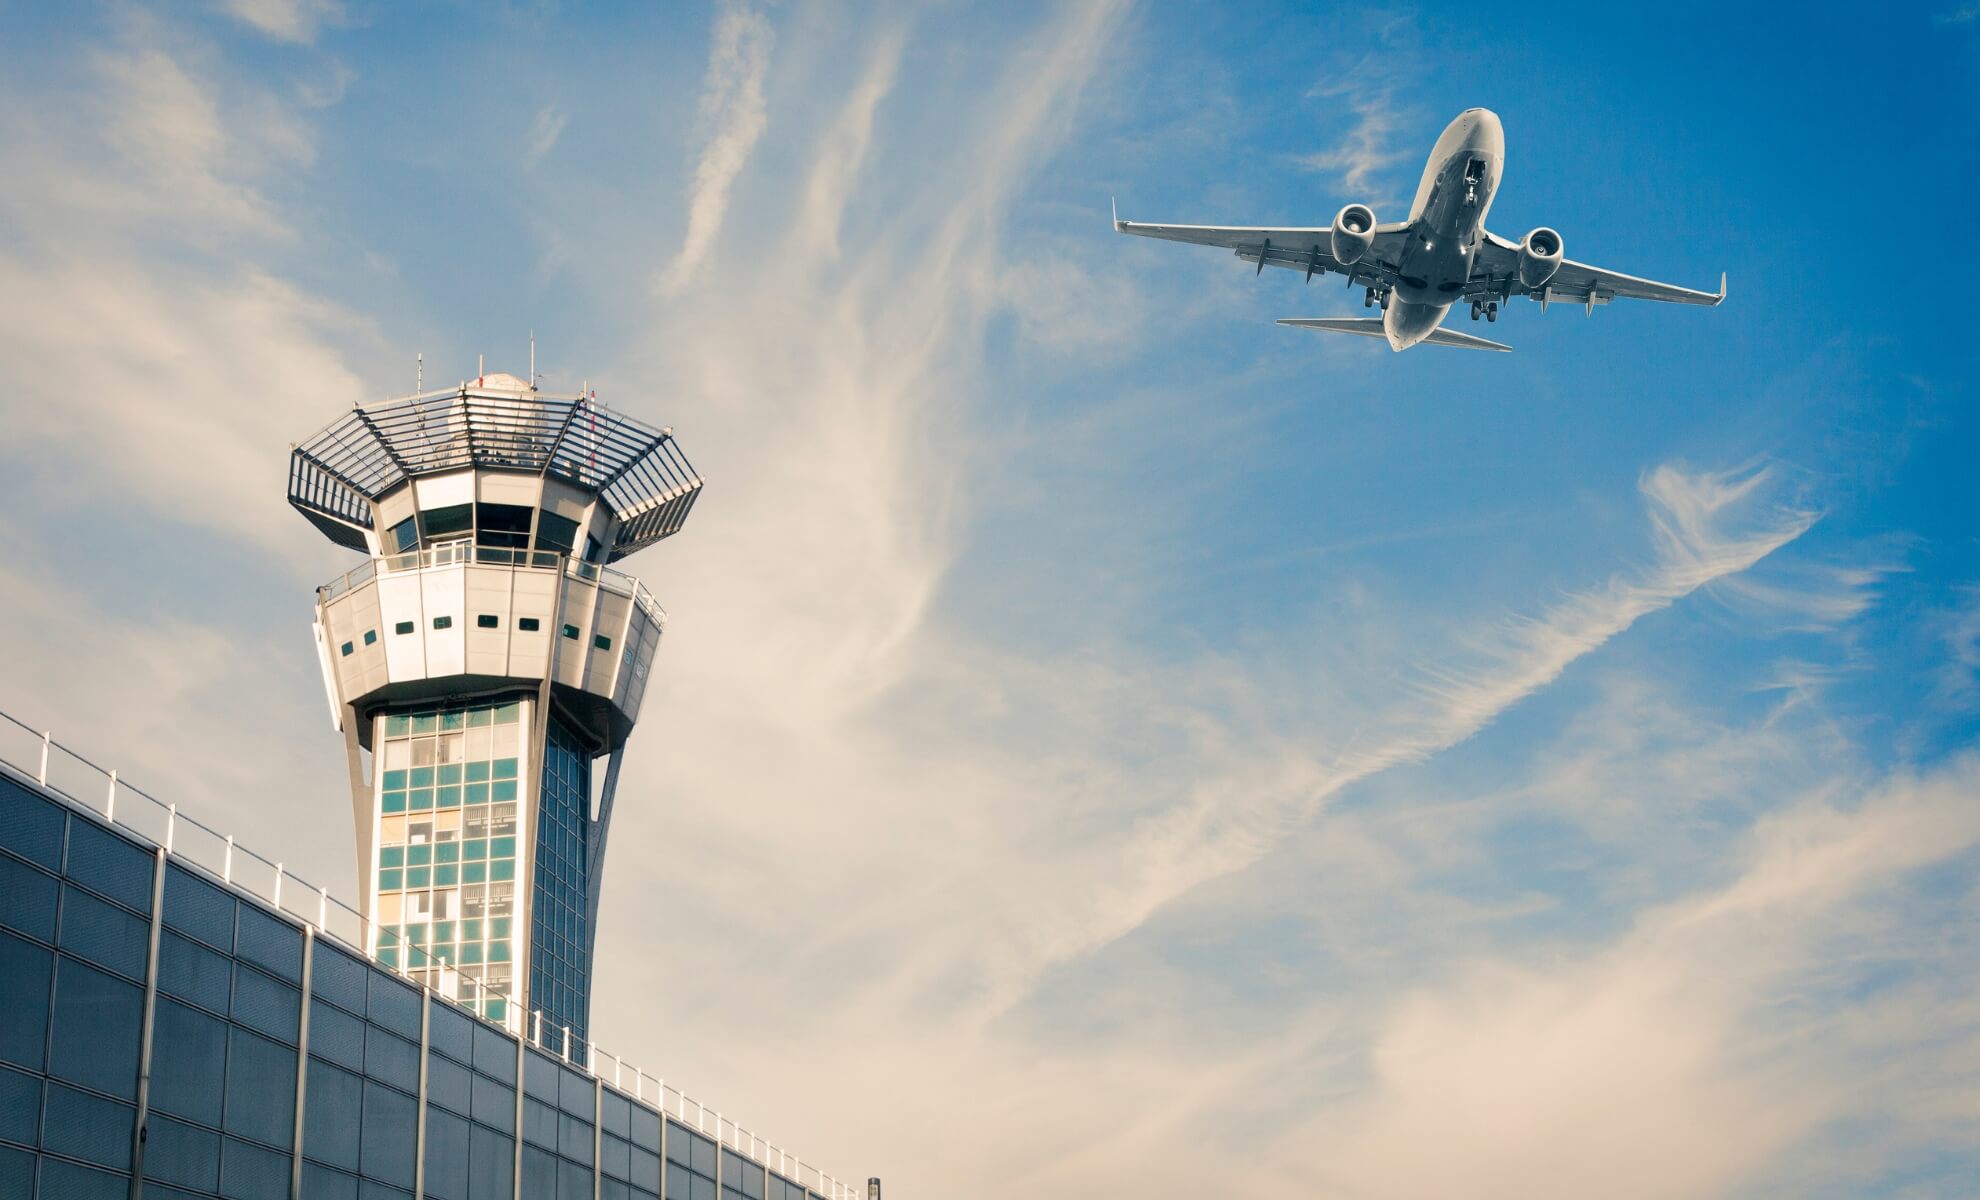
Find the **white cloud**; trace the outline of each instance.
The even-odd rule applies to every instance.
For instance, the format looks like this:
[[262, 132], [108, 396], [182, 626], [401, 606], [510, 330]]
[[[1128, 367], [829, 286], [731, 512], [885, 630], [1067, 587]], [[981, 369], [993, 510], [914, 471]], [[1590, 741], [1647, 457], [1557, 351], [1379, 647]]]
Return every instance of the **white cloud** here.
[[[1895, 1115], [1905, 1108], [1899, 1079], [1869, 1083], [1858, 1072], [1880, 1056], [1910, 1057], [1948, 1032], [1972, 1034], [1972, 1013], [1942, 1010], [1911, 1027], [1887, 1018], [1926, 1016], [1915, 995], [1872, 999], [1841, 1009], [1880, 1013], [1867, 1024], [1810, 1001], [1811, 994], [1873, 987], [1874, 963], [1852, 968], [1846, 956], [1902, 929], [1888, 906], [1914, 871], [1969, 858], [1980, 835], [1980, 769], [1967, 760], [1923, 779], [1894, 778], [1841, 805], [1811, 797], [1762, 822], [1736, 879], [1648, 913], [1616, 943], [1563, 963], [1488, 961], [1461, 967], [1449, 981], [1412, 991], [1391, 1006], [1375, 1036], [1368, 1085], [1277, 1139], [1283, 1152], [1313, 1163], [1319, 1187], [1351, 1197], [1524, 1196], [1709, 1197], [1751, 1192], [1762, 1177], [1798, 1173], [1787, 1153], [1832, 1119]], [[1953, 1078], [1970, 1093], [1980, 1078], [1970, 1054]], [[1944, 963], [1970, 984], [1977, 964], [1948, 959]]]
[[[986, 328], [1016, 307], [1021, 336], [1046, 346], [1104, 348], [1117, 313], [1107, 279], [1067, 247], [1010, 238], [1006, 213], [1067, 134], [1097, 65], [1122, 37], [1120, 6], [1062, 8], [1020, 38], [950, 55], [921, 24], [776, 44], [813, 103], [766, 122], [770, 18], [738, 7], [719, 15], [689, 233], [649, 336], [607, 374], [606, 400], [674, 424], [712, 483], [685, 535], [632, 561], [674, 616], [628, 765], [607, 885], [595, 1025], [604, 1044], [849, 1174], [868, 1163], [908, 1191], [1247, 1195], [1337, 1181], [1345, 1194], [1546, 1193], [1551, 1179], [1583, 1182], [1607, 1158], [1641, 1191], [1725, 1193], [1837, 1115], [1838, 1062], [1923, 1061], [1906, 1029], [1957, 1036], [1950, 987], [1825, 1006], [1828, 1023], [1773, 1020], [1877, 951], [1944, 963], [1958, 952], [1899, 946], [1902, 880], [1971, 844], [1970, 771], [1858, 794], [1840, 737], [1786, 704], [1731, 732], [1685, 696], [1615, 684], [1517, 778], [1426, 782], [1407, 771], [1477, 734], [1644, 620], [1707, 588], [1770, 628], [1847, 626], [1873, 597], [1871, 569], [1832, 564], [1806, 575], [1769, 561], [1816, 519], [1773, 471], [1654, 468], [1639, 480], [1648, 563], [1567, 565], [1587, 585], [1549, 603], [1529, 586], [1522, 619], [1456, 586], [1415, 608], [1375, 579], [1352, 579], [1281, 628], [1151, 646], [1109, 620], [1109, 594], [1068, 577], [1121, 570], [1107, 546], [1079, 564], [1019, 553], [965, 563], [986, 496], [1047, 492], [1063, 481], [1022, 454], [1067, 428], [1016, 433], [983, 361]], [[161, 135], [88, 157], [31, 137], [8, 148], [10, 178], [51, 163], [62, 194], [100, 197], [86, 221], [16, 189], [4, 200], [63, 250], [0, 249], [8, 472], [40, 512], [129, 513], [158, 496], [231, 550], [275, 554], [306, 585], [322, 548], [278, 502], [283, 450], [364, 391], [350, 349], [379, 341], [356, 316], [233, 252], [304, 224], [269, 176], [307, 159], [308, 127], [272, 109], [273, 129], [190, 59], [129, 54], [101, 77], [162, 104]], [[57, 724], [115, 729], [116, 763], [204, 805], [210, 764], [173, 743], [247, 741], [219, 786], [244, 805], [286, 787], [289, 756], [311, 754], [329, 820], [256, 839], [272, 855], [300, 840], [341, 864], [340, 776], [301, 622], [251, 635], [161, 583], [154, 614], [0, 570], [0, 606], [47, 631], [46, 645], [14, 641], [0, 689], [44, 698]], [[1515, 939], [1500, 932], [1577, 904], [1538, 877], [1474, 896], [1449, 876], [1506, 862], [1491, 834], [1506, 811], [1568, 822], [1601, 852], [1634, 851], [1599, 893], [1626, 929]], [[1973, 1053], [1952, 1052], [1921, 1072], [1940, 1128], [1964, 1134]], [[1040, 632], [959, 599], [990, 572], [1051, 598]], [[1733, 867], [1706, 825], [1788, 804]], [[771, 269], [709, 270], [745, 210]], [[184, 223], [227, 252], [160, 251], [148, 237]], [[1397, 789], [1397, 804], [1331, 803], [1354, 784]], [[1038, 525], [1080, 519], [1062, 494], [1038, 505]], [[1404, 1149], [1448, 1144], [1447, 1179]], [[1793, 1037], [1817, 1034], [1839, 1055], [1795, 1055]], [[1893, 1074], [1870, 1107], [1906, 1106]], [[1195, 397], [1153, 396], [1150, 407], [1181, 413]], [[564, 118], [537, 114], [547, 148]], [[100, 678], [124, 683], [93, 710]]]
[[[264, 180], [311, 162], [311, 132], [270, 96], [245, 90], [229, 105], [208, 75], [158, 48], [94, 53], [78, 91], [27, 111], [0, 149], [0, 169], [21, 183], [0, 200], [36, 239], [0, 249], [0, 338], [13, 378], [0, 403], [13, 436], [0, 452], [17, 470], [47, 471], [56, 488], [100, 489], [105, 498], [170, 520], [258, 543], [289, 565], [325, 562], [324, 549], [296, 539], [293, 516], [267, 500], [280, 492], [286, 447], [365, 393], [341, 348], [377, 345], [366, 322], [267, 271], [242, 267], [233, 250], [290, 238], [292, 222], [264, 193]], [[98, 115], [99, 137], [80, 131], [74, 113]]]
[[525, 166], [534, 167], [554, 148], [568, 122], [568, 116], [560, 111], [555, 105], [548, 105], [538, 111], [532, 123], [524, 158]]
[[1405, 121], [1405, 114], [1396, 107], [1392, 86], [1359, 84], [1323, 90], [1320, 95], [1343, 100], [1355, 116], [1354, 126], [1336, 145], [1301, 157], [1298, 161], [1311, 170], [1337, 173], [1341, 189], [1349, 196], [1367, 196], [1382, 172], [1406, 155], [1395, 139]]
[[866, 66], [834, 122], [821, 136], [805, 184], [805, 203], [787, 238], [790, 245], [812, 255], [821, 266], [836, 262], [840, 255], [840, 225], [848, 198], [859, 179], [872, 141], [877, 110], [895, 85], [907, 33], [906, 27], [897, 27], [874, 34]]
[[1946, 651], [1946, 656], [1937, 673], [1935, 694], [1942, 703], [1961, 709], [1970, 708], [1980, 697], [1980, 588], [1968, 587], [1958, 593], [1959, 606], [1943, 620], [1942, 638]]
[[742, 0], [726, 0], [714, 25], [712, 50], [701, 102], [701, 114], [710, 131], [695, 169], [689, 197], [687, 229], [680, 252], [660, 278], [662, 294], [676, 295], [689, 283], [714, 244], [727, 212], [730, 191], [768, 124], [764, 88], [773, 40], [773, 29], [765, 17]]
[[1089, 354], [1128, 347], [1141, 339], [1146, 307], [1143, 291], [1121, 270], [1087, 264], [1072, 247], [1060, 247], [1032, 253], [1002, 266], [998, 278], [999, 291], [1024, 340], [1055, 353]]
[[[1093, 655], [1040, 653], [960, 629], [937, 602], [950, 582], [971, 488], [1039, 486], [1021, 472], [974, 460], [996, 408], [977, 380], [983, 328], [1010, 295], [1002, 223], [1012, 197], [1061, 135], [1117, 13], [1074, 8], [1008, 56], [996, 78], [953, 81], [969, 105], [910, 113], [888, 107], [902, 70], [887, 38], [865, 46], [847, 89], [767, 135], [775, 159], [808, 165], [800, 179], [737, 179], [734, 201], [780, 232], [775, 271], [703, 272], [686, 281], [631, 378], [667, 379], [695, 408], [671, 419], [713, 481], [688, 533], [629, 566], [652, 577], [675, 615], [650, 711], [668, 715], [628, 757], [627, 794], [665, 798], [657, 809], [621, 808], [619, 846], [696, 845], [692, 858], [649, 861], [615, 848], [606, 907], [663, 913], [606, 925], [611, 967], [599, 986], [599, 1036], [634, 1060], [665, 1061], [670, 1080], [721, 1080], [723, 1102], [809, 1145], [857, 1147], [879, 1138], [899, 1180], [1006, 1179], [993, 1145], [1039, 1140], [1038, 1179], [1067, 1195], [1141, 1133], [1198, 1104], [1161, 1091], [1180, 1066], [1211, 1090], [1233, 1065], [1164, 1050], [1058, 1055], [1011, 1034], [1055, 973], [1093, 960], [1185, 895], [1261, 860], [1344, 785], [1457, 742], [1640, 618], [1749, 565], [1806, 529], [1806, 514], [1764, 506], [1765, 480], [1672, 470], [1645, 482], [1646, 509], [1676, 531], [1652, 571], [1628, 573], [1468, 648], [1468, 658], [1423, 687], [1398, 688], [1392, 662], [1365, 666], [1374, 691], [1313, 701], [1310, 675], [1281, 688], [1259, 663], [1207, 657], [1164, 667], [1115, 642]], [[786, 1085], [786, 1060], [799, 1053], [847, 1096], [844, 1112], [816, 1113]], [[645, 1045], [650, 999], [694, 1032]], [[888, 221], [854, 225], [839, 218], [851, 204], [885, 210]], [[943, 1090], [955, 1078], [979, 1080], [981, 1101]], [[1082, 1113], [1055, 1111], [1055, 1094], [1077, 1093]], [[939, 1106], [902, 1106], [906, 1094], [942, 1096]], [[887, 113], [888, 146], [873, 144], [877, 113]], [[963, 1127], [996, 1128], [995, 1139], [958, 1138]], [[1287, 720], [1320, 709], [1339, 726]], [[800, 1015], [785, 1001], [792, 988], [812, 998]]]
[[221, 10], [268, 36], [281, 42], [306, 43], [313, 42], [323, 25], [340, 23], [345, 15], [343, 5], [336, 0], [222, 0]]

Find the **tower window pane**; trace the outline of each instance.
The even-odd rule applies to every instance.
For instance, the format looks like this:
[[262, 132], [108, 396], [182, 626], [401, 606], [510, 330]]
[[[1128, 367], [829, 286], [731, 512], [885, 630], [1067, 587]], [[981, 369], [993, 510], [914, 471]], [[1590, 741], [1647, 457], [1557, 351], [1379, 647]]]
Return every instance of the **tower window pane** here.
[[538, 548], [568, 553], [574, 548], [578, 526], [578, 522], [546, 510], [541, 513], [538, 523], [536, 540]]
[[533, 511], [530, 506], [484, 503], [479, 506], [477, 517], [477, 542], [483, 546], [527, 548]]
[[457, 537], [469, 533], [473, 517], [473, 504], [460, 504], [423, 511], [420, 515], [426, 537], [429, 541], [437, 539]]

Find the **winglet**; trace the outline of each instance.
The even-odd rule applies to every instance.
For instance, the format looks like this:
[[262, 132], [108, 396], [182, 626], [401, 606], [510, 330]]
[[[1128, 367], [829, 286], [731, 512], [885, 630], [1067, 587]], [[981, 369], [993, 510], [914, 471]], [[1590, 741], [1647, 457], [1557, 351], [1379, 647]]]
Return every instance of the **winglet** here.
[[1722, 271], [1721, 284], [1716, 297], [1713, 303], [1715, 307], [1722, 303], [1727, 294], [1727, 277], [1726, 273]]
[[1112, 207], [1112, 218], [1113, 226], [1116, 231], [1120, 230], [1122, 226], [1118, 213], [1117, 199], [1110, 196], [1110, 204]]

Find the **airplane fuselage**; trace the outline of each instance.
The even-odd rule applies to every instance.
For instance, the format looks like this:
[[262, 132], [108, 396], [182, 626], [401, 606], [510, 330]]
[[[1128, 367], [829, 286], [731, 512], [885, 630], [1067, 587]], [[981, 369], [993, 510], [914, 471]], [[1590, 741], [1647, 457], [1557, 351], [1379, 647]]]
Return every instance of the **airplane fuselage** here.
[[1464, 111], [1446, 127], [1431, 152], [1409, 215], [1406, 246], [1397, 265], [1397, 280], [1383, 312], [1383, 329], [1391, 346], [1397, 351], [1418, 343], [1439, 327], [1450, 307], [1462, 296], [1484, 228], [1484, 221], [1500, 181], [1504, 160], [1503, 128], [1497, 116], [1488, 110], [1475, 108]]

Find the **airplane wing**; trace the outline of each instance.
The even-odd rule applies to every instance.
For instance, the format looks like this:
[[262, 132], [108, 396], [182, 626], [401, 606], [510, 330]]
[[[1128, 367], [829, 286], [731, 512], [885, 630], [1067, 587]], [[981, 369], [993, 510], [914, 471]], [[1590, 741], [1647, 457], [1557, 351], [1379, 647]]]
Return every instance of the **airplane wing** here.
[[1519, 245], [1487, 232], [1474, 259], [1474, 276], [1465, 290], [1466, 299], [1495, 299], [1523, 294], [1544, 304], [1554, 301], [1582, 304], [1589, 309], [1619, 297], [1710, 306], [1721, 304], [1727, 293], [1724, 274], [1717, 293], [1700, 291], [1610, 271], [1566, 259], [1542, 288], [1526, 288], [1518, 279]]
[[1393, 280], [1406, 234], [1404, 224], [1377, 225], [1369, 253], [1352, 265], [1339, 263], [1331, 253], [1332, 227], [1246, 227], [1152, 224], [1120, 220], [1116, 214], [1114, 225], [1120, 233], [1229, 249], [1246, 262], [1268, 265], [1305, 272], [1309, 279], [1315, 274], [1331, 272], [1346, 275], [1353, 282], [1388, 284]]

